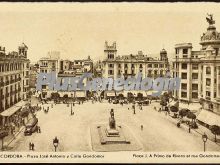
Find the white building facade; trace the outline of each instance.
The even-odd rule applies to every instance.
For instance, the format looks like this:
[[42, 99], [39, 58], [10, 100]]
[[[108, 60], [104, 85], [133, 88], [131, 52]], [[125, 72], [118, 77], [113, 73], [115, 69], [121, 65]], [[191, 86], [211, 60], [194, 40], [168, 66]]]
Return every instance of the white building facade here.
[[174, 95], [178, 98], [183, 101], [192, 102], [197, 102], [202, 101], [204, 109], [206, 109], [220, 114], [220, 54], [219, 50], [220, 46], [220, 33], [216, 32], [216, 28], [214, 25], [215, 22], [211, 15], [211, 18], [207, 18], [209, 23], [207, 30], [201, 37], [200, 45], [203, 47], [198, 51], [193, 51], [192, 48], [193, 48], [191, 43], [183, 43], [175, 45], [175, 58], [172, 59], [173, 75], [181, 78], [181, 85], [180, 90], [175, 92]]

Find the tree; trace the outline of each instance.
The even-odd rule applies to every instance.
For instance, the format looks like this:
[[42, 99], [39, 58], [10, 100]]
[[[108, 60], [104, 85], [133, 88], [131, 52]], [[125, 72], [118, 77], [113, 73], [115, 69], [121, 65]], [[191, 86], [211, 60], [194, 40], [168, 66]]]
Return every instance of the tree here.
[[124, 97], [123, 94], [120, 93], [118, 96], [120, 100], [121, 98], [121, 101]]
[[52, 99], [56, 100], [60, 98], [60, 96], [58, 92], [53, 92], [55, 93], [51, 93], [51, 99]]
[[187, 114], [187, 118], [192, 119], [192, 121], [195, 121], [196, 117], [197, 116], [193, 113], [189, 111]]
[[25, 109], [24, 107], [20, 113], [20, 116], [23, 117], [23, 118], [28, 116], [29, 112], [28, 108], [26, 106]]
[[178, 112], [179, 108], [178, 110], [178, 107], [174, 106], [171, 106], [170, 108], [170, 112], [171, 111], [175, 113]]
[[172, 117], [177, 118], [177, 112], [179, 111], [178, 107], [174, 106], [171, 106], [170, 109], [170, 111], [174, 112], [174, 116]]
[[65, 99], [68, 99], [68, 94], [66, 94], [62, 97]]
[[8, 137], [8, 132], [4, 130], [1, 130], [0, 133], [0, 138], [2, 141], [2, 149], [3, 151], [4, 139], [7, 135]]
[[164, 98], [166, 102], [169, 102], [169, 95], [166, 91], [163, 95], [163, 99]]
[[185, 115], [186, 117], [189, 111], [189, 109], [181, 109], [179, 112], [179, 116], [181, 116], [181, 118], [185, 117]]
[[129, 102], [132, 102], [134, 99], [134, 97], [132, 93], [130, 91], [127, 95], [127, 98]]
[[160, 101], [160, 105], [165, 106], [167, 106], [167, 103], [165, 99], [163, 99]]
[[137, 96], [138, 100], [143, 100], [143, 94], [142, 93], [138, 93]]
[[198, 127], [195, 121], [196, 117], [196, 116], [193, 112], [189, 111], [187, 114], [187, 118], [192, 119], [192, 124], [191, 122], [192, 126], [191, 124], [192, 128], [198, 128]]
[[216, 125], [212, 125], [210, 128], [211, 132], [215, 135], [215, 142], [217, 142], [217, 140], [216, 136], [219, 135], [220, 135], [220, 126]]

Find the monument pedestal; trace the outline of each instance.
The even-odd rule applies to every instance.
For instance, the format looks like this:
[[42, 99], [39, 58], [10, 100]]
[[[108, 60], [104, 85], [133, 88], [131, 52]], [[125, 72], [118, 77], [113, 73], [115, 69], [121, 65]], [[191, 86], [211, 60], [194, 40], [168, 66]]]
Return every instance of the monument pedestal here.
[[[123, 129], [125, 128], [119, 125], [116, 125], [116, 122], [114, 116], [114, 111], [115, 110], [111, 109], [109, 121], [108, 126], [107, 124], [103, 124], [97, 125], [92, 130], [91, 128], [92, 138], [93, 149], [100, 151], [119, 150], [137, 150], [140, 148], [136, 141], [129, 132], [128, 129]], [[132, 140], [132, 144], [131, 142]]]
[[124, 136], [123, 129], [122, 130], [121, 126], [117, 126], [116, 129], [110, 129], [109, 127], [101, 125], [102, 126], [97, 126], [98, 131], [101, 144], [111, 144], [118, 143], [116, 144], [121, 143], [121, 144], [125, 143], [130, 143], [130, 141]]
[[112, 129], [109, 127], [107, 127], [106, 130], [106, 135], [109, 137], [116, 137], [120, 136], [119, 131], [116, 129]]
[[140, 143], [134, 136], [134, 135], [128, 127], [122, 124], [117, 125], [116, 127], [116, 131], [118, 131], [118, 135], [115, 131], [109, 130], [108, 124], [99, 123], [97, 124], [91, 125], [90, 129], [91, 133], [91, 138], [92, 150], [95, 151], [99, 151], [103, 152], [110, 151], [110, 152], [115, 151], [136, 151], [141, 150], [142, 147]]

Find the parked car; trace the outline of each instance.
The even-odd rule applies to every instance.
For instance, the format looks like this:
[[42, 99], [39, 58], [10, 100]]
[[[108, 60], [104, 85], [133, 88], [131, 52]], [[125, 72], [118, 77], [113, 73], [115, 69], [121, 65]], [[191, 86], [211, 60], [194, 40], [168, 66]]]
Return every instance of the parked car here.
[[115, 100], [114, 99], [113, 104], [119, 104], [119, 100]]
[[142, 105], [145, 106], [149, 105], [149, 100], [146, 100], [142, 102]]

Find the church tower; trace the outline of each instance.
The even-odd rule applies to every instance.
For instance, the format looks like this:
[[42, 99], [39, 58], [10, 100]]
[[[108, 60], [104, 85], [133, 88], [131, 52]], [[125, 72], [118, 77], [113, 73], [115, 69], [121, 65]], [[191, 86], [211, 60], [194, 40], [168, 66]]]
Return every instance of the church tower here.
[[19, 55], [21, 55], [25, 57], [26, 59], [27, 57], [27, 52], [28, 48], [23, 42], [18, 48], [19, 51]]
[[168, 61], [167, 52], [164, 48], [160, 51], [160, 60], [163, 61]]
[[116, 42], [112, 42], [114, 43], [112, 45], [108, 45], [108, 43], [109, 42], [105, 41], [104, 52], [106, 58], [109, 59], [114, 59], [116, 56], [117, 55]]

